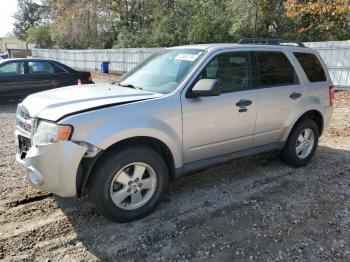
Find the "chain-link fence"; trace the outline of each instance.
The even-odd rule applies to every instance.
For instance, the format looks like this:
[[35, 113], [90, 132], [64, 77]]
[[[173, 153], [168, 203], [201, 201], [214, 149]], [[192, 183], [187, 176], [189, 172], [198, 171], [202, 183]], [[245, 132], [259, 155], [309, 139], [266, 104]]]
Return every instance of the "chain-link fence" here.
[[[47, 58], [61, 62], [76, 69], [99, 70], [100, 66], [103, 61], [110, 61], [110, 71], [125, 72], [130, 71], [135, 66], [149, 56], [161, 50], [160, 48], [127, 48], [123, 49], [103, 49], [81, 50], [66, 50], [44, 49], [32, 49], [32, 55], [36, 57]], [[350, 41], [331, 41], [329, 42], [311, 42], [305, 43], [305, 45], [318, 51], [324, 60], [327, 66], [334, 84], [337, 88], [350, 88]]]

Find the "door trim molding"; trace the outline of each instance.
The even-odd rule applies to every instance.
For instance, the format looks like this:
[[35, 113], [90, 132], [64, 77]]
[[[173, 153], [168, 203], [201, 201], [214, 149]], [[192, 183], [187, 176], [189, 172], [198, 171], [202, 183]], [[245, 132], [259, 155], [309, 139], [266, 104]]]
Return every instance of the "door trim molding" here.
[[233, 142], [238, 141], [244, 139], [253, 139], [254, 135], [250, 135], [252, 134], [244, 136], [243, 136], [232, 139], [220, 141], [212, 143], [210, 143], [193, 147], [189, 148], [190, 153], [191, 152], [204, 149], [210, 147], [222, 145]]
[[231, 153], [214, 157], [193, 162], [185, 164], [183, 167], [176, 170], [176, 177], [179, 177], [193, 173], [197, 171], [213, 165], [220, 164], [231, 160], [240, 158], [254, 155], [270, 151], [277, 150], [282, 150], [286, 142], [278, 142], [260, 146], [251, 148]]

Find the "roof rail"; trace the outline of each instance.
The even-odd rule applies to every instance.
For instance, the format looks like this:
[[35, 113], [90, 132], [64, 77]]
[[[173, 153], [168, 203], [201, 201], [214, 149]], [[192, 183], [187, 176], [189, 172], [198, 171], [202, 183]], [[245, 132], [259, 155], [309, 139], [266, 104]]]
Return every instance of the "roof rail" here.
[[252, 44], [271, 45], [284, 45], [291, 46], [306, 47], [302, 42], [296, 41], [281, 40], [277, 39], [258, 38], [245, 38], [241, 40], [240, 39], [239, 44]]

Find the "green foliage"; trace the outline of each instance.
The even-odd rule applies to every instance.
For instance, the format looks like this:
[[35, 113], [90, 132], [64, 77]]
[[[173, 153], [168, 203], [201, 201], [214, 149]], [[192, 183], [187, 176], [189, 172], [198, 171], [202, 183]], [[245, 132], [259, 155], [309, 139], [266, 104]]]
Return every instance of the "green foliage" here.
[[26, 41], [29, 43], [33, 43], [42, 48], [50, 48], [53, 46], [53, 42], [51, 38], [50, 31], [50, 26], [46, 25], [41, 25], [43, 26], [35, 26], [28, 29], [26, 33], [27, 33], [27, 36]]
[[17, 37], [22, 40], [25, 40], [27, 37], [27, 30], [32, 27], [37, 25], [42, 21], [42, 17], [43, 13], [45, 10], [42, 6], [36, 3], [32, 0], [18, 0], [18, 10], [17, 12], [14, 16], [15, 20], [14, 27], [14, 32]]
[[232, 21], [230, 12], [227, 9], [227, 5], [222, 1], [194, 1], [192, 8], [194, 10], [199, 10], [196, 12], [194, 12], [190, 19], [190, 22], [192, 25], [189, 31], [188, 39], [190, 43], [229, 42], [235, 39], [229, 33], [229, 32]]
[[120, 30], [120, 31], [118, 35], [117, 40], [114, 46], [114, 48], [134, 48], [145, 47], [149, 46], [147, 40], [148, 42], [148, 36], [146, 30], [136, 30], [138, 29], [131, 30], [126, 27], [125, 27]]
[[150, 44], [153, 46], [169, 46], [180, 45], [188, 43], [188, 33], [190, 21], [191, 14], [191, 6], [190, 1], [183, 0], [173, 1], [170, 0], [159, 3], [153, 11], [151, 27]]
[[[294, 0], [131, 0], [43, 0], [42, 7], [31, 0], [18, 0], [20, 9], [16, 15], [16, 32], [19, 37], [24, 38], [40, 40], [45, 45], [49, 44], [50, 35], [55, 47], [72, 49], [87, 48], [136, 47], [158, 47], [209, 42], [235, 42], [246, 37], [265, 37], [309, 41], [345, 39], [350, 37], [349, 5], [346, 4], [346, 0], [308, 0], [302, 1]], [[43, 9], [48, 10], [49, 27], [41, 28], [42, 18]]]

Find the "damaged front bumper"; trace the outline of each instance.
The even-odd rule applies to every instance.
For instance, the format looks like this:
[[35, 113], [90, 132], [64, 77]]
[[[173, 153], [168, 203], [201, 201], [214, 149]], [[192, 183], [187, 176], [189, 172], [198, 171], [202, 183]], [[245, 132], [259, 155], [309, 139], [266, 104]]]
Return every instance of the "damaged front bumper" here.
[[19, 150], [17, 145], [16, 160], [23, 166], [24, 166], [27, 172], [27, 178], [30, 184], [34, 187], [42, 190], [46, 190], [62, 197], [73, 197], [77, 195], [76, 180], [78, 167], [88, 148], [70, 141], [66, 141], [43, 145], [32, 146], [24, 156]]

